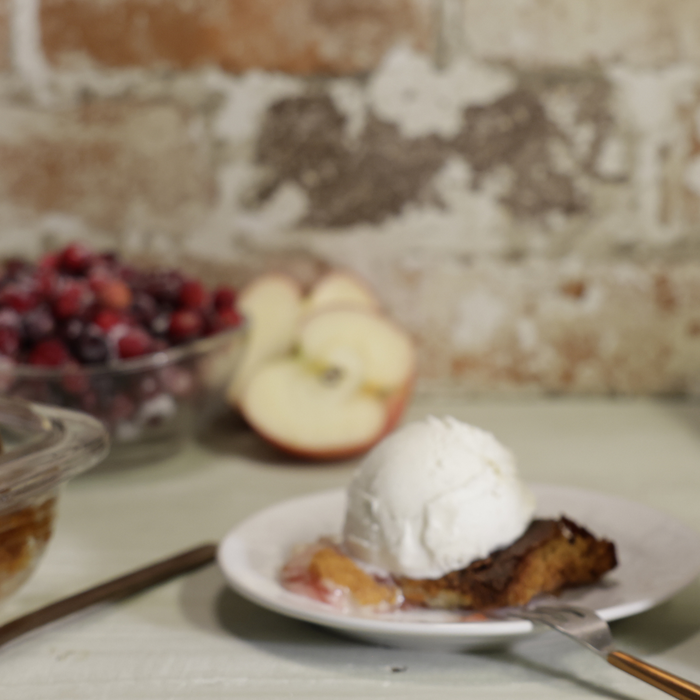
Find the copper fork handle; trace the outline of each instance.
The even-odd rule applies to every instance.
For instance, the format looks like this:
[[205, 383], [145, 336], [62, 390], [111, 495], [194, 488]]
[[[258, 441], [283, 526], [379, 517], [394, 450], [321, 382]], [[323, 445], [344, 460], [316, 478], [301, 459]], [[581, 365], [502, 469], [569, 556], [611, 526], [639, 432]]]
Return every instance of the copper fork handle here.
[[633, 656], [620, 651], [613, 651], [607, 655], [607, 661], [614, 666], [632, 675], [681, 700], [700, 700], [700, 686], [685, 680], [645, 662]]

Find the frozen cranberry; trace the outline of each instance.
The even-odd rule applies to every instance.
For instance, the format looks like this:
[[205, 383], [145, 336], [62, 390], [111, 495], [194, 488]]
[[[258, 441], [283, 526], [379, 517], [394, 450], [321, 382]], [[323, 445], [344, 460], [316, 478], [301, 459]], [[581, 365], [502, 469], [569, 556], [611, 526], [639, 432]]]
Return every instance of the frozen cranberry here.
[[10, 258], [5, 261], [4, 266], [4, 270], [5, 276], [9, 279], [16, 280], [21, 278], [30, 276], [33, 271], [33, 266], [26, 261], [18, 258]]
[[91, 376], [91, 385], [100, 406], [105, 407], [111, 403], [112, 398], [117, 390], [116, 382], [113, 375], [99, 373]]
[[204, 329], [204, 321], [201, 314], [193, 310], [187, 309], [181, 309], [172, 314], [168, 331], [168, 334], [172, 341], [177, 342], [182, 342], [200, 337]]
[[89, 413], [95, 413], [98, 409], [98, 400], [97, 395], [94, 391], [86, 390], [80, 396], [79, 404], [81, 409]]
[[120, 358], [125, 359], [136, 357], [146, 354], [151, 351], [152, 343], [152, 339], [146, 332], [139, 328], [132, 328], [117, 341], [118, 354]]
[[39, 270], [55, 270], [59, 266], [60, 262], [60, 253], [47, 253], [42, 256], [39, 260], [38, 265]]
[[29, 356], [29, 363], [33, 365], [56, 367], [67, 363], [71, 358], [68, 350], [65, 344], [56, 338], [43, 340], [36, 344]]
[[219, 319], [223, 328], [229, 328], [238, 326], [242, 321], [242, 317], [239, 312], [235, 309], [227, 309], [219, 313]]
[[109, 351], [107, 341], [103, 334], [95, 329], [88, 328], [82, 335], [78, 337], [73, 346], [74, 352], [78, 360], [84, 364], [100, 364], [106, 362], [109, 358]]
[[177, 365], [171, 365], [163, 368], [159, 373], [160, 382], [164, 388], [171, 394], [176, 397], [184, 397], [190, 394], [195, 388], [195, 381], [191, 372]]
[[236, 301], [236, 293], [231, 287], [225, 286], [221, 286], [216, 289], [213, 297], [215, 309], [218, 311], [228, 310], [234, 308]]
[[99, 260], [103, 263], [110, 268], [115, 268], [119, 266], [119, 258], [118, 254], [114, 251], [108, 251], [102, 252], [99, 256]]
[[141, 400], [145, 400], [153, 397], [157, 395], [162, 391], [158, 381], [154, 375], [150, 373], [149, 374], [135, 378], [129, 394], [135, 395]]
[[94, 259], [94, 254], [86, 247], [79, 243], [72, 243], [65, 248], [60, 254], [59, 259], [60, 268], [71, 274], [80, 274], [86, 271]]
[[22, 318], [20, 314], [13, 309], [9, 308], [0, 308], [0, 326], [7, 327], [19, 330], [22, 323]]
[[95, 293], [98, 301], [104, 306], [110, 308], [120, 310], [125, 309], [131, 305], [132, 299], [132, 293], [126, 283], [121, 280], [114, 278], [102, 278], [100, 279], [91, 280], [91, 287]]
[[146, 293], [138, 290], [133, 296], [131, 312], [136, 322], [147, 327], [154, 320], [158, 313], [158, 307], [153, 297]]
[[59, 288], [61, 280], [59, 275], [54, 269], [48, 268], [44, 269], [40, 267], [34, 278], [34, 282], [35, 288], [40, 297], [47, 299], [52, 298], [56, 293]]
[[[220, 286], [213, 296], [201, 282], [172, 269], [145, 271], [125, 265], [115, 253], [95, 253], [80, 243], [72, 243], [60, 251], [42, 256], [36, 266], [16, 259], [7, 261], [0, 270], [0, 330], [0, 352], [13, 354], [18, 361], [47, 366], [59, 366], [72, 361], [89, 367], [102, 364], [115, 357], [128, 358], [168, 349], [172, 345], [185, 342], [238, 325], [241, 319], [235, 308], [236, 293], [230, 286]], [[126, 391], [122, 382], [107, 391], [103, 386], [86, 389], [84, 376], [56, 389], [58, 399], [82, 389], [92, 394], [105, 416], [115, 393], [123, 393], [135, 402], [140, 394], [151, 395], [152, 389], [143, 387]]]
[[162, 337], [167, 335], [169, 331], [171, 320], [171, 315], [168, 313], [160, 313], [150, 322], [150, 331], [157, 337]]
[[76, 395], [80, 395], [89, 390], [89, 379], [81, 368], [79, 364], [75, 362], [70, 362], [66, 365], [61, 377], [61, 385], [66, 392]]
[[0, 354], [12, 358], [16, 358], [18, 354], [20, 345], [20, 334], [16, 328], [5, 326], [0, 326]]
[[23, 334], [26, 339], [33, 343], [52, 335], [56, 329], [56, 324], [50, 311], [46, 306], [42, 305], [27, 312], [23, 317]]
[[114, 274], [124, 281], [130, 288], [134, 292], [146, 290], [154, 273], [137, 269], [129, 265], [119, 262], [112, 267]]
[[94, 300], [94, 296], [88, 285], [83, 282], [74, 281], [70, 281], [62, 288], [56, 297], [53, 304], [53, 310], [56, 317], [60, 319], [64, 319], [74, 316], [81, 316], [85, 314]]
[[114, 395], [110, 411], [110, 416], [111, 420], [117, 423], [124, 420], [127, 420], [133, 416], [136, 410], [136, 404], [127, 396], [121, 393]]
[[147, 282], [145, 290], [150, 294], [158, 301], [174, 305], [178, 302], [183, 282], [183, 277], [180, 273], [170, 270], [152, 272]]
[[20, 313], [23, 313], [35, 307], [40, 301], [39, 297], [32, 285], [20, 283], [8, 283], [0, 292], [0, 306], [8, 306]]
[[119, 324], [125, 324], [127, 320], [125, 316], [121, 313], [112, 309], [99, 309], [93, 318], [93, 323], [99, 327], [102, 331], [107, 332], [109, 331]]
[[213, 314], [208, 318], [207, 331], [210, 334], [217, 333], [240, 325], [242, 318], [236, 310], [231, 308], [232, 309], [225, 309]]
[[185, 307], [195, 309], [203, 309], [208, 303], [209, 299], [209, 295], [202, 283], [197, 280], [188, 280], [183, 283], [180, 291], [179, 300], [180, 304]]
[[59, 330], [60, 336], [69, 344], [74, 343], [82, 334], [87, 324], [82, 320], [78, 318], [70, 318], [60, 325]]

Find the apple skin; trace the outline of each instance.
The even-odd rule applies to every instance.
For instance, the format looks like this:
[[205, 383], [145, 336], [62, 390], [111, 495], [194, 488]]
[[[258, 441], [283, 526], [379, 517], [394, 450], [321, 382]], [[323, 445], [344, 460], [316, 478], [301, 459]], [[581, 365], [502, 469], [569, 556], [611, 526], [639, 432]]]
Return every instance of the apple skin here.
[[[415, 345], [406, 332], [380, 310], [380, 305], [367, 286], [352, 274], [341, 270], [327, 272], [304, 298], [298, 283], [286, 274], [267, 273], [253, 281], [241, 294], [243, 312], [250, 305], [249, 314], [263, 327], [242, 374], [231, 386], [229, 401], [258, 435], [282, 452], [310, 461], [332, 461], [350, 459], [366, 452], [397, 426], [411, 397], [416, 377]], [[316, 404], [314, 387], [310, 385], [306, 394], [306, 378], [337, 367], [343, 374], [350, 369], [342, 361], [354, 352], [365, 358], [357, 367], [356, 383], [346, 396], [358, 399], [365, 395], [378, 410], [376, 425], [372, 419], [368, 430], [359, 430], [344, 443], [338, 432], [344, 421], [333, 419], [327, 410], [335, 411], [332, 402]], [[319, 430], [328, 425], [332, 433], [324, 433], [318, 445], [309, 444], [316, 425], [302, 420], [298, 435], [285, 416], [297, 411], [296, 416], [312, 415], [317, 407], [330, 422], [319, 420]], [[374, 351], [364, 355], [367, 337], [377, 338], [378, 345], [373, 346], [383, 359], [378, 367]], [[291, 391], [299, 391], [299, 403], [286, 404]], [[297, 383], [286, 385], [287, 379], [298, 375], [302, 390]], [[273, 367], [286, 366], [291, 375]], [[347, 333], [348, 323], [354, 329], [358, 322], [357, 330]], [[286, 309], [280, 320], [279, 307]], [[286, 324], [291, 313], [294, 324]], [[303, 370], [304, 363], [315, 370]], [[267, 389], [260, 390], [261, 380]], [[354, 421], [348, 412], [347, 420]]]

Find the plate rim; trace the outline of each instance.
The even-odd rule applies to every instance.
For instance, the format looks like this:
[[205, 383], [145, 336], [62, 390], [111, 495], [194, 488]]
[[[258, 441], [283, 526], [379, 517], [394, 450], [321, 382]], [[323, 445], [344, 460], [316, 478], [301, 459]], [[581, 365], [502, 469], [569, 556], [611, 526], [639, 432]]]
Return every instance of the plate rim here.
[[[234, 554], [245, 545], [244, 532], [258, 521], [263, 521], [275, 511], [311, 500], [341, 499], [345, 496], [346, 488], [341, 487], [305, 493], [273, 503], [253, 513], [234, 526], [221, 540], [217, 550], [217, 561], [230, 587], [245, 598], [264, 608], [285, 616], [342, 631], [393, 636], [408, 636], [428, 638], [441, 637], [455, 639], [491, 639], [516, 638], [532, 634], [536, 627], [528, 620], [491, 620], [482, 622], [454, 621], [433, 622], [377, 619], [340, 613], [329, 606], [327, 610], [314, 608], [323, 604], [316, 601], [306, 600], [297, 594], [287, 591], [275, 582], [288, 604], [271, 598], [246, 584], [246, 574], [253, 570], [247, 567], [242, 577], [229, 566]], [[673, 516], [642, 503], [614, 494], [564, 484], [528, 482], [528, 486], [537, 491], [552, 490], [592, 498], [624, 503], [663, 517], [685, 531], [688, 537], [696, 539], [700, 549], [700, 534]], [[700, 557], [695, 572], [686, 582], [661, 596], [641, 599], [597, 609], [597, 613], [608, 622], [632, 616], [656, 607], [675, 595], [692, 582], [700, 573]], [[253, 571], [254, 576], [270, 584], [271, 578]], [[305, 607], [305, 603], [314, 607]]]

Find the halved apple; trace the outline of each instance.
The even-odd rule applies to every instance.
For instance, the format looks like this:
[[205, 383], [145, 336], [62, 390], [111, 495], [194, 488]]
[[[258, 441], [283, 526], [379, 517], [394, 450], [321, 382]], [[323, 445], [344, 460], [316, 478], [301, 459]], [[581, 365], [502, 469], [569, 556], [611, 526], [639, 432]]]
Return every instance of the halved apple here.
[[280, 273], [267, 273], [257, 278], [240, 292], [238, 304], [249, 325], [247, 341], [243, 356], [227, 391], [227, 399], [234, 405], [238, 402], [243, 388], [259, 367], [271, 359], [282, 356], [291, 351], [295, 340], [302, 309], [302, 291], [299, 284], [290, 276]]
[[366, 451], [395, 426], [410, 395], [416, 365], [414, 344], [408, 334], [380, 313], [365, 309], [348, 307], [320, 311], [307, 319], [300, 328], [297, 351], [294, 355], [270, 361], [259, 368], [246, 385], [239, 401], [239, 406], [246, 420], [260, 435], [287, 452], [314, 459], [330, 459], [348, 457]]

